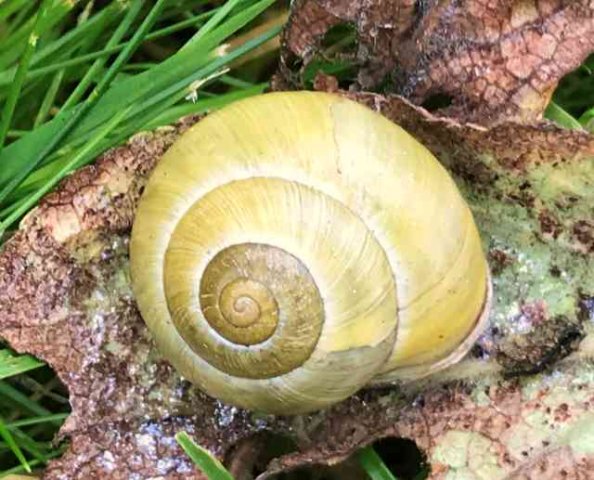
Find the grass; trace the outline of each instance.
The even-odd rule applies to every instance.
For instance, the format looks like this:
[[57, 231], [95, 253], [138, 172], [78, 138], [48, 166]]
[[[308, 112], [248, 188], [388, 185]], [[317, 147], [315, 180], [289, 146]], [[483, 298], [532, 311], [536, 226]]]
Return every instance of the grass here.
[[[0, 380], [0, 463], [0, 477], [6, 474], [29, 472], [45, 464], [48, 460], [61, 454], [64, 446], [52, 444], [54, 435], [67, 416], [69, 408], [67, 393], [49, 368], [28, 356], [15, 357], [9, 350], [2, 350], [2, 359], [9, 358], [10, 367], [2, 369], [2, 380]], [[21, 373], [17, 375], [11, 374], [10, 370]]]
[[370, 480], [397, 480], [384, 463], [381, 458], [373, 448], [372, 445], [359, 450], [356, 454], [358, 460], [369, 476]]
[[196, 444], [186, 432], [181, 432], [176, 435], [176, 440], [197, 467], [206, 475], [209, 480], [233, 480], [232, 476], [220, 462], [210, 454], [207, 450]]
[[[263, 92], [275, 64], [278, 35], [285, 13], [271, 0], [229, 0], [221, 3], [202, 0], [5, 0], [0, 2], [0, 242], [5, 239], [37, 201], [73, 170], [92, 161], [100, 153], [122, 143], [134, 133], [172, 123], [182, 116], [210, 112], [236, 100]], [[34, 471], [61, 454], [65, 446], [51, 442], [69, 412], [67, 393], [52, 371], [40, 361], [0, 347], [0, 475]], [[545, 115], [564, 127], [594, 131], [594, 56], [562, 81]], [[318, 68], [338, 76], [342, 82], [351, 81], [356, 71], [339, 55], [356, 47], [356, 32], [335, 30], [327, 36], [324, 55], [309, 66], [304, 76], [309, 86]], [[223, 468], [182, 434], [177, 439], [189, 455], [204, 469], [222, 470], [211, 478], [226, 479]], [[357, 454], [371, 478], [389, 479], [382, 462], [370, 447]]]
[[[209, 480], [233, 480], [231, 473], [207, 450], [195, 443], [187, 433], [182, 431], [176, 435], [176, 440], [200, 471], [204, 473]], [[372, 446], [366, 446], [358, 451], [355, 455], [357, 460], [369, 478], [371, 480], [398, 480], [384, 463], [382, 459]], [[415, 480], [420, 480], [426, 477], [426, 472], [422, 471], [422, 476], [418, 476]]]
[[546, 117], [558, 123], [565, 128], [585, 130], [594, 133], [594, 53], [576, 70], [562, 79], [554, 94], [551, 102], [545, 113]]
[[[2, 112], [0, 123], [0, 232], [10, 232], [39, 199], [73, 170], [91, 161], [100, 153], [123, 142], [136, 132], [168, 124], [185, 115], [208, 112], [244, 97], [261, 93], [268, 84], [262, 78], [268, 78], [283, 16], [272, 0], [232, 0], [222, 3], [191, 0], [121, 1], [7, 0], [0, 3], [0, 105]], [[0, 349], [0, 476], [34, 471], [62, 452], [64, 446], [52, 443], [55, 433], [68, 415], [67, 393], [50, 369], [33, 357], [17, 355], [7, 349]]]

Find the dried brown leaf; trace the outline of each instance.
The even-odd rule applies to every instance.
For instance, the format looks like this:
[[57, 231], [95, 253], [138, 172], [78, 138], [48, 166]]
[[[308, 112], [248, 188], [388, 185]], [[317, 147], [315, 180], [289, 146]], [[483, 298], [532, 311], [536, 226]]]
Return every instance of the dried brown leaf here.
[[[139, 137], [71, 176], [30, 215], [0, 254], [0, 335], [20, 351], [30, 352], [51, 363], [69, 390], [73, 412], [61, 433], [71, 438], [71, 449], [48, 467], [44, 478], [201, 478], [172, 439], [176, 431], [188, 430], [201, 444], [223, 459], [239, 441], [264, 430], [291, 438], [300, 451], [272, 462], [271, 471], [283, 470], [297, 465], [340, 460], [358, 446], [389, 434], [411, 438], [426, 452], [433, 468], [431, 478], [444, 478], [450, 472], [479, 472], [475, 452], [490, 452], [490, 468], [511, 478], [530, 478], [535, 468], [555, 478], [568, 471], [568, 478], [579, 478], [592, 467], [591, 443], [574, 445], [581, 424], [590, 427], [594, 399], [593, 326], [594, 294], [592, 232], [586, 227], [594, 200], [594, 139], [584, 133], [564, 131], [548, 125], [528, 127], [506, 123], [490, 130], [438, 119], [400, 99], [368, 94], [349, 94], [406, 126], [428, 145], [452, 171], [472, 206], [490, 254], [498, 300], [493, 318], [493, 330], [482, 338], [472, 357], [435, 383], [364, 392], [327, 411], [293, 419], [262, 417], [214, 402], [186, 382], [160, 357], [134, 305], [128, 278], [127, 239], [140, 191], [157, 159], [177, 135], [179, 129]], [[521, 380], [502, 376], [544, 371]], [[531, 444], [537, 432], [541, 444]]]
[[[60, 434], [71, 439], [69, 451], [46, 469], [44, 479], [131, 478], [202, 478], [175, 443], [174, 433], [184, 430], [236, 470], [241, 470], [243, 445], [253, 449], [264, 431], [288, 439], [298, 450], [272, 461], [263, 477], [305, 464], [338, 462], [362, 445], [387, 435], [411, 438], [424, 450], [431, 465], [431, 478], [589, 478], [594, 468], [594, 226], [594, 138], [584, 132], [562, 130], [550, 124], [526, 122], [539, 116], [550, 88], [591, 49], [592, 3], [540, 1], [357, 2], [299, 1], [285, 39], [292, 53], [308, 61], [314, 56], [320, 37], [332, 23], [355, 20], [361, 36], [359, 44], [359, 86], [375, 85], [397, 66], [405, 75], [394, 79], [399, 90], [418, 103], [437, 92], [452, 95], [455, 101], [448, 113], [494, 125], [490, 128], [435, 116], [400, 97], [341, 90], [333, 77], [317, 76], [314, 87], [346, 95], [378, 111], [404, 127], [429, 147], [451, 172], [473, 210], [483, 238], [493, 274], [496, 300], [489, 329], [467, 360], [427, 382], [362, 392], [329, 410], [297, 418], [263, 417], [218, 403], [185, 382], [159, 354], [136, 308], [129, 284], [127, 242], [138, 198], [155, 162], [190, 121], [165, 131], [139, 136], [68, 178], [30, 214], [0, 254], [0, 335], [17, 350], [37, 355], [52, 365], [69, 390], [72, 413]], [[497, 79], [508, 69], [496, 55], [498, 41], [529, 42], [560, 26], [566, 29], [556, 46], [550, 75], [533, 85], [534, 72], [507, 92], [505, 99], [478, 95], [470, 75], [475, 67], [492, 71]], [[473, 34], [486, 55], [453, 75], [470, 44], [454, 40]], [[474, 19], [501, 19], [490, 42]], [[529, 83], [538, 91], [538, 101], [528, 104], [521, 88]], [[288, 68], [286, 49], [284, 76], [276, 83], [299, 81]], [[539, 16], [531, 21], [517, 22], [531, 12], [534, 5]], [[457, 48], [444, 48], [444, 38], [450, 39]], [[447, 68], [438, 66], [447, 57]], [[459, 15], [466, 7], [469, 17]]]
[[587, 55], [594, 50], [594, 2], [590, 0], [453, 0], [439, 1], [387, 0], [299, 0], [293, 8], [289, 28], [285, 31], [281, 71], [286, 81], [299, 89], [302, 84], [304, 68], [314, 59], [332, 57], [322, 43], [325, 33], [334, 25], [348, 23], [355, 25], [358, 36], [358, 47], [351, 59], [358, 67], [357, 79], [350, 89], [373, 90], [400, 94], [417, 104], [452, 101], [439, 113], [460, 120], [489, 126], [508, 119], [524, 123], [540, 119], [557, 83], [565, 74], [578, 67]]

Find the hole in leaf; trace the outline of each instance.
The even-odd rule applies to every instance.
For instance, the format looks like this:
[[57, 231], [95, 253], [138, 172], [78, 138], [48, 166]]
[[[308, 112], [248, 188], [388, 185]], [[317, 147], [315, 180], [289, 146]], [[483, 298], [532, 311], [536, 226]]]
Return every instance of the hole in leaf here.
[[347, 22], [335, 25], [328, 29], [321, 40], [319, 49], [315, 55], [307, 64], [303, 70], [302, 79], [303, 85], [307, 88], [313, 88], [313, 81], [318, 73], [322, 73], [333, 76], [338, 80], [339, 88], [346, 89], [355, 81], [358, 69], [355, 55], [358, 48], [358, 42], [357, 31], [355, 25]]
[[282, 435], [266, 432], [262, 432], [249, 437], [237, 443], [228, 453], [225, 460], [225, 465], [236, 480], [252, 480], [265, 471], [268, 464], [274, 459], [293, 452], [297, 450], [297, 445], [288, 437]]
[[303, 59], [300, 57], [291, 53], [289, 53], [286, 58], [285, 60], [285, 64], [287, 68], [291, 71], [296, 71], [302, 68], [303, 64]]
[[[376, 469], [378, 464], [384, 463], [385, 467], [399, 480], [423, 480], [428, 477], [429, 469], [425, 454], [419, 449], [414, 441], [408, 439], [389, 437], [377, 441], [372, 445], [371, 456], [376, 458], [370, 462], [363, 459], [362, 452], [367, 451], [365, 458], [369, 459], [370, 449], [359, 450], [344, 461], [330, 466], [319, 464], [306, 465], [272, 476], [276, 480], [368, 480], [370, 476], [370, 470]], [[260, 433], [239, 442], [227, 456], [225, 464], [236, 480], [252, 480], [265, 471], [270, 462], [277, 458], [297, 451], [297, 446], [292, 440], [284, 436], [268, 433]]]
[[413, 440], [403, 438], [387, 437], [373, 443], [373, 448], [381, 458], [390, 471], [400, 480], [421, 480], [427, 478], [429, 472], [429, 468], [425, 454], [419, 448]]
[[336, 465], [329, 466], [323, 465], [314, 465], [301, 467], [284, 473], [273, 476], [274, 480], [370, 480], [369, 476], [354, 458], [349, 459]]
[[431, 112], [445, 108], [451, 106], [453, 99], [450, 95], [440, 93], [429, 96], [422, 104], [422, 107]]
[[313, 88], [313, 83], [315, 78], [318, 73], [324, 73], [335, 77], [338, 81], [339, 87], [346, 90], [350, 84], [355, 81], [357, 69], [353, 63], [347, 60], [339, 60], [329, 61], [322, 59], [313, 59], [306, 67], [303, 73], [303, 84], [309, 89]]
[[357, 48], [358, 40], [356, 25], [350, 22], [346, 22], [337, 24], [329, 28], [324, 35], [321, 41], [321, 46], [322, 50], [325, 54], [341, 52], [342, 53], [355, 53]]
[[577, 118], [581, 115], [588, 109], [594, 107], [594, 53], [579, 67], [562, 78], [554, 92], [553, 99], [556, 103], [564, 108], [568, 113]]
[[545, 112], [545, 117], [555, 122], [563, 127], [571, 129], [578, 129], [583, 128], [594, 133], [594, 54], [585, 60], [583, 64], [575, 70], [571, 72], [561, 79], [553, 95], [552, 100]]

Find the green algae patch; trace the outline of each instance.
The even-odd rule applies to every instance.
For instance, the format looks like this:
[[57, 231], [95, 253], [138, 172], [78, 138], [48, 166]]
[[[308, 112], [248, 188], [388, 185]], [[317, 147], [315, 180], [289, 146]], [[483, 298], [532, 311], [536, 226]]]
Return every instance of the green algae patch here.
[[562, 438], [562, 442], [570, 446], [573, 452], [578, 455], [594, 455], [594, 413], [588, 413], [573, 424], [572, 427], [566, 430]]
[[497, 456], [497, 447], [492, 441], [477, 433], [461, 431], [448, 431], [439, 441], [439, 445], [434, 451], [432, 458], [432, 464], [439, 464], [446, 465], [449, 470], [445, 478], [449, 480], [495, 480], [505, 478], [506, 472], [499, 466]]

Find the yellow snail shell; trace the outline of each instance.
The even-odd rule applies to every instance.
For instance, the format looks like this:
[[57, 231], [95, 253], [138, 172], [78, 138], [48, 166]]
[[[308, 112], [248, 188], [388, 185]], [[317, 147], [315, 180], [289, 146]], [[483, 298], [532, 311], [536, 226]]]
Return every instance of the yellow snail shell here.
[[488, 270], [472, 215], [449, 175], [429, 151], [398, 126], [362, 105], [335, 95], [309, 92], [270, 93], [240, 101], [208, 116], [180, 137], [160, 161], [146, 186], [133, 226], [130, 250], [133, 287], [139, 308], [163, 355], [187, 378], [207, 393], [230, 404], [269, 413], [294, 414], [326, 407], [379, 380], [420, 377], [453, 363], [468, 351], [486, 320], [490, 294]]

